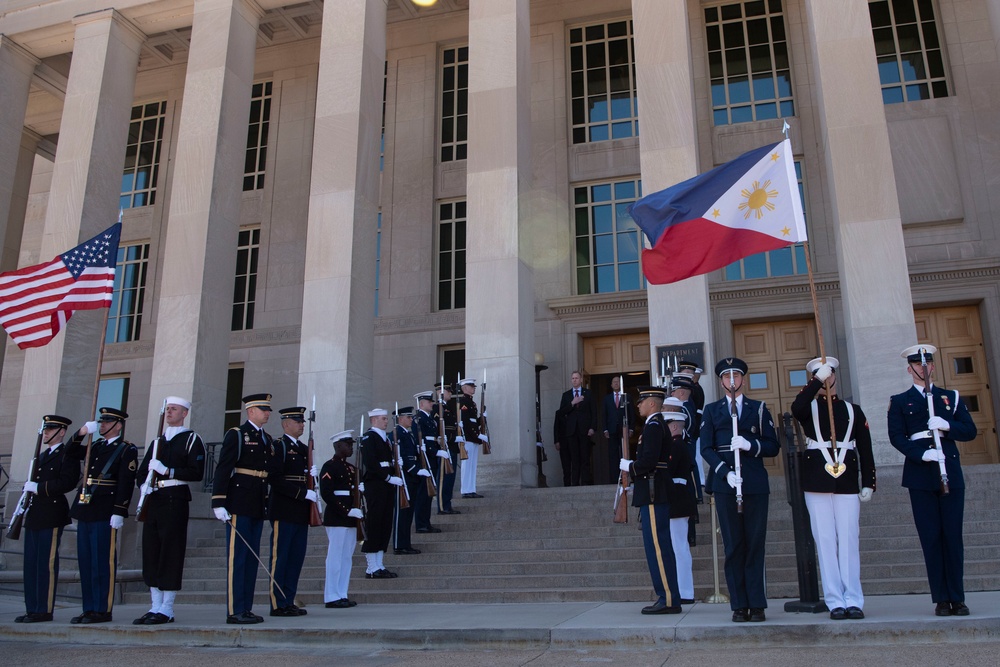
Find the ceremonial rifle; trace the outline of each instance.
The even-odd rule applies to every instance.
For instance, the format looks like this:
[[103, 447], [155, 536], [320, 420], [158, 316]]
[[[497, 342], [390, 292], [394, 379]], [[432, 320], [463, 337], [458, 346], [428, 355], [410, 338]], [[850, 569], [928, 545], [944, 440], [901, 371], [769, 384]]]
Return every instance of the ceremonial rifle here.
[[[31, 506], [35, 494], [24, 490], [19, 500], [17, 507], [6, 532], [6, 536], [13, 540], [19, 540], [25, 514]], [[37, 482], [37, 464], [41, 451], [44, 427], [44, 420], [43, 418], [38, 433], [33, 457], [29, 465], [29, 470], [28, 481], [33, 481]]]
[[152, 462], [158, 459], [158, 447], [164, 433], [166, 399], [163, 400], [160, 413], [157, 430], [157, 436], [153, 442], [151, 454], [146, 480], [142, 486], [140, 495], [136, 509], [136, 521], [143, 522], [146, 518], [146, 512], [145, 501], [152, 491], [156, 482], [156, 474], [152, 467]]
[[409, 494], [404, 475], [400, 465], [400, 458], [399, 435], [397, 431], [398, 422], [397, 424], [398, 401], [393, 416], [393, 435], [392, 444], [393, 468], [395, 475], [401, 479], [402, 483], [397, 492], [399, 509], [405, 509], [410, 506], [409, 499]]
[[483, 371], [483, 379], [482, 388], [480, 396], [480, 404], [479, 408], [480, 414], [479, 419], [480, 429], [480, 434], [485, 436], [485, 441], [481, 439], [482, 447], [482, 455], [491, 455], [491, 446], [489, 440], [489, 430], [486, 415], [486, 391], [487, 387], [486, 378], [486, 368]]
[[[628, 524], [628, 488], [630, 483], [628, 471], [621, 471], [615, 502], [613, 523]], [[624, 389], [623, 379], [620, 375], [620, 391], [624, 413], [622, 424], [621, 447], [621, 456], [624, 460], [629, 458], [628, 412], [627, 401], [627, 395]]]
[[[539, 391], [536, 390], [535, 396], [536, 410], [536, 454], [537, 476], [537, 484], [538, 488], [547, 488], [547, 480], [543, 470], [543, 464], [547, 459], [544, 448], [542, 432], [541, 417], [540, 400]], [[536, 371], [536, 378], [539, 376]]]
[[439, 447], [444, 451], [448, 453], [449, 457], [441, 457], [441, 464], [440, 479], [443, 479], [445, 474], [454, 474], [454, 469], [450, 457], [450, 451], [446, 431], [446, 425], [444, 417], [444, 413], [447, 405], [443, 397], [444, 385], [444, 379], [442, 374], [441, 379], [441, 387], [438, 398], [439, 441]]
[[[734, 469], [736, 477], [736, 501], [738, 514], [743, 514], [743, 495], [741, 471], [741, 467], [740, 450], [732, 448], [732, 441], [731, 439], [730, 449], [734, 456]], [[738, 435], [738, 412], [736, 400], [736, 391], [734, 377], [734, 371], [729, 369], [730, 379], [731, 409], [732, 429], [732, 439]]]
[[[354, 475], [354, 484], [352, 490], [352, 501], [353, 507], [361, 510], [363, 515], [366, 514], [366, 510], [364, 498], [360, 491], [361, 479], [361, 449], [362, 431], [360, 430], [356, 441]], [[365, 519], [357, 519], [356, 534], [356, 539], [359, 543], [364, 542], [367, 538], [367, 533], [365, 523]], [[362, 430], [364, 423], [364, 417], [362, 417]]]
[[[318, 480], [313, 476], [312, 471], [314, 464], [314, 449], [313, 426], [315, 419], [315, 396], [314, 394], [312, 408], [308, 420], [309, 422], [307, 454], [307, 489], [316, 492], [318, 485]], [[323, 525], [319, 496], [317, 494], [317, 499], [310, 504], [310, 510], [309, 527], [315, 527]]]
[[[932, 384], [928, 365], [924, 349], [921, 346], [920, 351], [921, 363], [923, 374], [925, 393], [930, 418], [936, 417], [933, 401]], [[945, 460], [938, 460], [941, 483], [941, 495], [947, 495], [950, 493], [949, 482]], [[931, 429], [933, 436], [935, 447], [938, 451], [943, 452], [940, 433], [939, 429]]]
[[[455, 408], [457, 436], [456, 439], [459, 445], [459, 456], [460, 460], [468, 460], [468, 455], [465, 443], [465, 436], [460, 403], [461, 385], [457, 384], [455, 388], [459, 391], [454, 396], [455, 404]], [[457, 382], [460, 383], [461, 377], [460, 372], [457, 376]]]
[[426, 453], [426, 447], [423, 438], [419, 420], [415, 415], [414, 420], [414, 429], [417, 442], [418, 460], [421, 469], [426, 470], [430, 475], [425, 478], [428, 498], [436, 497], [437, 493], [437, 488], [432, 474], [429, 460]]

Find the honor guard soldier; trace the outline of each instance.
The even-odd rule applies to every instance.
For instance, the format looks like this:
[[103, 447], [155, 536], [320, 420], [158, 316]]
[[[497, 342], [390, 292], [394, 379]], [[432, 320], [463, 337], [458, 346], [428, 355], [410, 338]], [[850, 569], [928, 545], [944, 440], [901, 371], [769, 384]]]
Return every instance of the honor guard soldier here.
[[227, 624], [253, 624], [262, 622], [264, 618], [252, 612], [253, 601], [259, 561], [259, 549], [266, 511], [268, 468], [274, 449], [273, 440], [263, 429], [271, 414], [271, 394], [261, 393], [243, 397], [248, 420], [239, 427], [229, 429], [224, 436], [214, 476], [212, 506], [216, 518], [226, 523], [227, 581]]
[[684, 439], [687, 445], [691, 463], [690, 482], [689, 490], [694, 497], [696, 502], [693, 514], [689, 516], [687, 541], [690, 548], [696, 546], [696, 532], [695, 527], [699, 522], [697, 504], [703, 501], [703, 487], [704, 483], [700, 452], [698, 448], [702, 411], [698, 409], [693, 399], [693, 391], [695, 387], [701, 388], [688, 373], [677, 372], [671, 378], [670, 397], [679, 400], [682, 405], [682, 410], [687, 417], [684, 430]]
[[142, 538], [142, 569], [144, 582], [150, 589], [152, 605], [149, 611], [132, 622], [137, 625], [158, 625], [174, 622], [173, 607], [177, 593], [181, 588], [186, 549], [189, 508], [192, 497], [189, 484], [203, 480], [205, 463], [205, 448], [201, 437], [183, 424], [192, 405], [187, 399], [175, 396], [165, 398], [163, 433], [147, 448], [137, 476], [143, 498], [143, 508], [139, 518], [143, 521]]
[[419, 472], [425, 472], [419, 465], [417, 444], [412, 429], [414, 408], [408, 406], [398, 410], [395, 416], [396, 424], [390, 440], [397, 445], [400, 459], [400, 466], [409, 496], [409, 506], [404, 508], [399, 505], [399, 494], [396, 495], [393, 543], [395, 555], [419, 555], [420, 550], [412, 548], [411, 531], [415, 509], [423, 504], [429, 503], [422, 477], [418, 476]]
[[25, 510], [23, 524], [25, 538], [23, 554], [25, 614], [15, 618], [15, 622], [22, 623], [46, 622], [53, 620], [54, 600], [59, 571], [59, 548], [64, 527], [70, 523], [69, 507], [65, 494], [75, 489], [80, 478], [79, 460], [67, 457], [63, 439], [72, 420], [58, 415], [47, 415], [42, 418], [42, 429], [39, 435], [41, 442], [48, 449], [39, 453], [32, 478], [24, 484], [24, 492], [34, 494]]
[[367, 510], [365, 518], [366, 538], [361, 549], [366, 557], [366, 578], [373, 579], [396, 578], [397, 574], [384, 567], [384, 554], [389, 544], [392, 533], [395, 499], [398, 487], [403, 486], [403, 479], [394, 474], [394, 461], [386, 430], [388, 426], [388, 413], [385, 409], [377, 408], [368, 412], [370, 427], [360, 442], [363, 471], [364, 496]]
[[627, 436], [631, 437], [635, 421], [635, 416], [626, 394], [622, 392], [620, 384], [622, 378], [617, 375], [612, 378], [611, 383], [612, 392], [605, 396], [602, 403], [602, 419], [604, 428], [603, 433], [607, 442], [610, 483], [617, 483], [617, 463], [622, 456], [622, 435], [623, 425], [627, 423], [629, 427]]
[[427, 484], [425, 480], [429, 475], [434, 481], [434, 486], [440, 493], [440, 453], [450, 459], [450, 453], [445, 450], [439, 450], [438, 439], [438, 422], [431, 414], [433, 406], [433, 392], [428, 391], [418, 393], [413, 396], [417, 403], [417, 410], [414, 415], [413, 432], [418, 442], [418, 462], [422, 467], [425, 461], [429, 465], [429, 469], [424, 466], [426, 475], [421, 474], [425, 479], [419, 481], [425, 487], [424, 502], [414, 506], [414, 521], [417, 533], [438, 533], [442, 530], [433, 526], [430, 518], [433, 501], [426, 491]]
[[280, 410], [283, 436], [274, 443], [274, 452], [270, 461], [268, 481], [270, 488], [268, 515], [272, 526], [271, 547], [272, 580], [270, 584], [270, 616], [304, 616], [308, 611], [294, 604], [298, 583], [306, 553], [311, 506], [318, 498], [317, 492], [307, 488], [307, 481], [312, 472], [308, 464], [308, 446], [297, 439], [304, 433], [306, 407], [291, 407]]
[[670, 535], [669, 488], [672, 482], [669, 474], [671, 438], [661, 413], [664, 396], [663, 389], [656, 387], [639, 387], [639, 401], [637, 407], [639, 414], [645, 421], [634, 461], [624, 458], [620, 458], [619, 469], [628, 473], [633, 481], [633, 506], [638, 507], [647, 563], [657, 599], [655, 603], [642, 609], [642, 614], [675, 614], [681, 612], [675, 560]]
[[133, 494], [137, 468], [137, 447], [124, 439], [123, 434], [127, 412], [102, 406], [98, 422], [88, 422], [68, 444], [66, 456], [80, 460], [86, 459], [86, 448], [81, 445], [85, 435], [97, 432], [101, 437], [90, 445], [89, 468], [85, 471], [83, 484], [71, 510], [71, 516], [77, 520], [77, 554], [81, 579], [83, 613], [71, 619], [71, 623], [91, 624], [111, 621], [117, 565], [116, 543], [118, 530], [123, 526]]
[[328, 539], [324, 599], [326, 608], [346, 608], [356, 606], [356, 602], [347, 598], [353, 552], [357, 544], [358, 524], [365, 517], [359, 505], [358, 472], [348, 460], [353, 454], [353, 430], [347, 430], [331, 436], [335, 455], [324, 464], [320, 472], [320, 493], [326, 504], [323, 522]]
[[702, 415], [705, 403], [705, 395], [699, 381], [704, 370], [694, 362], [687, 360], [681, 360], [677, 362], [678, 372], [673, 375], [687, 378], [692, 383], [690, 400], [694, 404], [700, 423], [700, 416]]
[[[452, 391], [451, 385], [439, 383], [435, 383], [435, 389], [438, 393], [437, 401], [433, 407], [432, 415], [437, 420], [441, 414], [445, 425], [445, 439], [448, 446], [447, 451], [452, 462], [452, 472], [443, 474], [439, 483], [438, 494], [438, 514], [460, 514], [461, 512], [453, 508], [452, 501], [456, 476], [456, 470], [459, 465], [460, 449], [457, 440], [457, 422], [455, 414], [451, 407]], [[443, 457], [444, 451], [439, 449], [438, 456]]]
[[[870, 433], [867, 420], [860, 406], [840, 399], [835, 392], [839, 362], [833, 357], [812, 359], [805, 368], [813, 377], [792, 403], [791, 412], [802, 427], [808, 444], [800, 468], [800, 480], [809, 514], [812, 533], [816, 546], [825, 601], [832, 620], [863, 619], [864, 599], [861, 584], [859, 541], [860, 503], [871, 499], [877, 481]], [[832, 396], [834, 423], [837, 442], [835, 450], [831, 448], [828, 396]]]
[[662, 414], [669, 432], [666, 435], [665, 445], [669, 452], [670, 465], [668, 470], [671, 483], [669, 490], [670, 530], [671, 540], [676, 566], [680, 604], [690, 604], [694, 603], [693, 561], [689, 536], [697, 517], [693, 467], [686, 433], [691, 417], [680, 399], [668, 395], [664, 402]]
[[[727, 358], [719, 362], [714, 369], [725, 397], [705, 406], [700, 432], [701, 452], [712, 473], [712, 492], [716, 494], [716, 506], [725, 549], [725, 573], [734, 622], [764, 621], [767, 604], [764, 580], [764, 561], [769, 493], [769, 482], [762, 458], [778, 456], [779, 446], [770, 413], [762, 402], [746, 398], [743, 393], [747, 364], [738, 358]], [[737, 433], [733, 433], [732, 418], [734, 409], [737, 416]], [[736, 449], [741, 467], [741, 476], [736, 474]]]
[[[966, 405], [957, 391], [945, 391], [933, 383], [935, 346], [917, 344], [902, 351], [901, 356], [906, 359], [913, 386], [905, 392], [891, 397], [887, 420], [887, 428], [891, 444], [905, 456], [901, 486], [908, 488], [916, 527], [923, 553], [936, 616], [965, 616], [970, 613], [965, 601], [963, 577], [964, 551], [962, 532], [965, 488], [957, 442], [976, 438], [977, 430]], [[928, 385], [932, 388], [930, 399], [925, 389]]]
[[462, 424], [462, 433], [468, 457], [461, 465], [461, 492], [463, 498], [482, 498], [483, 496], [477, 493], [477, 468], [483, 440], [488, 436], [480, 433], [478, 407], [474, 399], [476, 388], [476, 379], [466, 378], [460, 381], [459, 414]]

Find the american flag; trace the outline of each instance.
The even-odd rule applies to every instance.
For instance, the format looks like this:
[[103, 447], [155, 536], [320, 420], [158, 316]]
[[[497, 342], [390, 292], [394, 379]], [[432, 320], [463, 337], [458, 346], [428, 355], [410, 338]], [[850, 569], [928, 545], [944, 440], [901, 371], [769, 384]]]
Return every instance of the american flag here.
[[44, 346], [50, 342], [70, 318], [75, 310], [97, 309], [111, 306], [121, 226], [120, 222], [91, 239], [45, 263], [0, 274], [0, 323], [20, 349]]

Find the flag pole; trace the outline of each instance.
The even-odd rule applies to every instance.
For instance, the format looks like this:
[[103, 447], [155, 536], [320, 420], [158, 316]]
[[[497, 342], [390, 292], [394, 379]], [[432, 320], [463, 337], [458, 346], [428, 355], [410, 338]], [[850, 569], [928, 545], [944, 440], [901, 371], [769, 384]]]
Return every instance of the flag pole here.
[[[101, 332], [100, 344], [94, 386], [92, 396], [92, 406], [89, 415], [93, 420], [96, 415], [99, 390], [107, 330], [111, 304], [105, 310]], [[93, 435], [88, 433], [85, 449], [85, 457], [83, 471], [83, 481], [79, 501], [85, 504], [90, 502], [89, 483], [88, 484], [89, 465], [92, 448]], [[124, 424], [123, 426], [122, 437], [124, 441]]]

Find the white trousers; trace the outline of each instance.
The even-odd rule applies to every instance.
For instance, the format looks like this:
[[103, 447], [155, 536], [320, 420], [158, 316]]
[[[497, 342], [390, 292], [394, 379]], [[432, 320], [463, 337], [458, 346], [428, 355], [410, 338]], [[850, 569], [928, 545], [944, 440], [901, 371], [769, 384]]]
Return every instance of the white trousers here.
[[461, 462], [461, 494], [476, 493], [476, 483], [478, 459], [481, 451], [481, 444], [466, 442], [466, 450], [468, 455], [468, 459]]
[[809, 513], [812, 532], [816, 546], [825, 601], [828, 609], [855, 607], [863, 609], [864, 603], [860, 575], [859, 530], [860, 498], [855, 494], [841, 494], [804, 492], [805, 500]]
[[324, 602], [331, 602], [347, 598], [351, 569], [353, 552], [357, 544], [356, 534], [356, 528], [330, 526], [326, 526], [325, 530], [329, 541], [326, 562], [326, 575], [324, 591]]
[[688, 517], [670, 519], [670, 531], [673, 550], [676, 564], [678, 588], [678, 593], [681, 599], [694, 599], [694, 592], [692, 566], [693, 562], [688, 539]]

